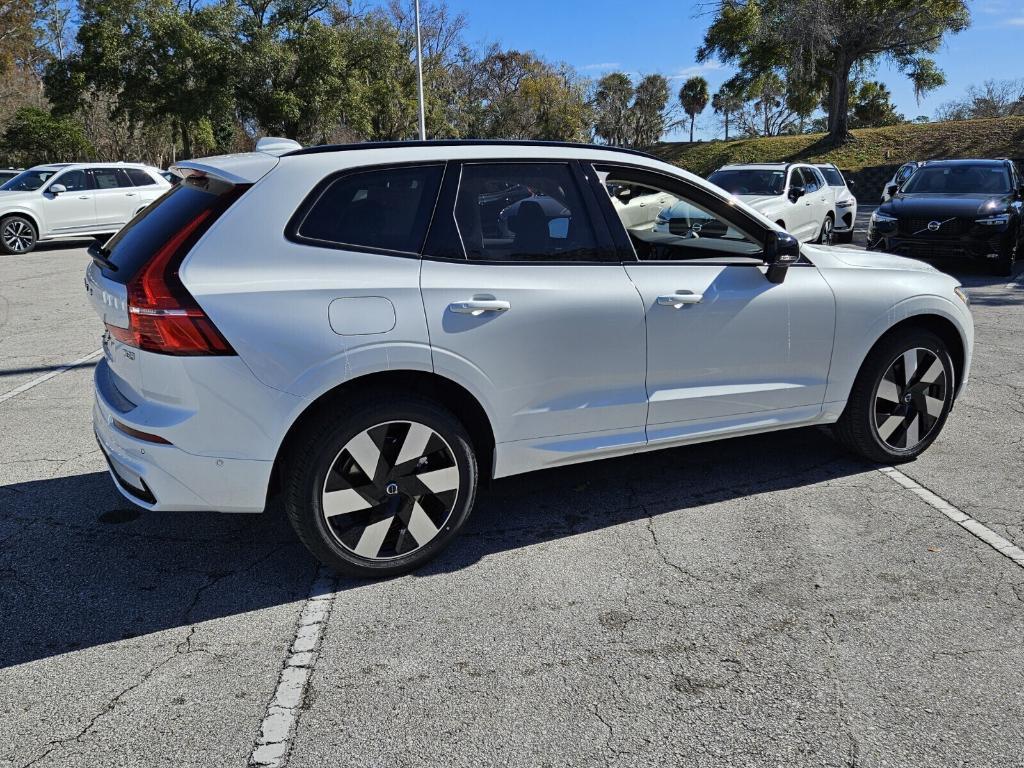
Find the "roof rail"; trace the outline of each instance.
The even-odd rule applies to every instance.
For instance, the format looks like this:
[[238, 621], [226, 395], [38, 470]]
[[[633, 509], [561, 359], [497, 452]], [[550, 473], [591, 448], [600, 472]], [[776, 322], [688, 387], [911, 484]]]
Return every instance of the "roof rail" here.
[[296, 149], [282, 156], [289, 156], [327, 153], [358, 150], [411, 148], [424, 147], [500, 146], [517, 146], [584, 149], [609, 151], [643, 157], [660, 161], [661, 159], [649, 153], [633, 149], [608, 145], [599, 145], [585, 143], [529, 140], [477, 139], [442, 139], [423, 141], [416, 140], [367, 142], [347, 144], [325, 145]]

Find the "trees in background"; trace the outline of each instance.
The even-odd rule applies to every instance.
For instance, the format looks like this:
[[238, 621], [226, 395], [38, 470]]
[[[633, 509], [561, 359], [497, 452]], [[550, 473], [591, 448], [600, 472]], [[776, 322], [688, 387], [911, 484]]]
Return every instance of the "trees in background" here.
[[595, 137], [613, 145], [646, 147], [655, 144], [669, 128], [675, 126], [673, 112], [668, 104], [670, 96], [668, 81], [664, 76], [656, 74], [644, 76], [634, 87], [628, 75], [620, 72], [613, 72], [602, 77], [596, 85], [591, 102], [593, 110], [593, 129]]
[[942, 105], [937, 111], [937, 120], [962, 120], [980, 118], [992, 118], [1024, 115], [1024, 79], [998, 81], [988, 79], [981, 86], [971, 85], [963, 99], [952, 101]]
[[840, 144], [849, 139], [850, 118], [850, 85], [853, 72], [885, 58], [907, 74], [919, 95], [944, 84], [944, 77], [929, 55], [937, 49], [946, 35], [966, 29], [970, 21], [966, 0], [747, 0], [714, 0], [713, 19], [698, 54], [699, 61], [715, 58], [737, 65], [743, 78], [751, 80], [771, 70], [785, 70], [788, 79], [816, 87], [823, 85], [828, 97], [827, 122], [830, 142]]
[[711, 101], [712, 107], [715, 113], [720, 115], [724, 129], [724, 134], [725, 141], [729, 139], [730, 118], [742, 108], [746, 100], [743, 90], [733, 81], [729, 79], [714, 95]]
[[852, 90], [850, 104], [850, 125], [855, 128], [868, 127], [881, 127], [895, 125], [906, 122], [905, 116], [897, 111], [891, 99], [891, 92], [883, 83], [876, 81], [865, 81], [858, 84], [856, 88]]
[[86, 156], [90, 148], [79, 122], [66, 118], [55, 118], [48, 112], [35, 107], [24, 107], [16, 111], [0, 139], [0, 150], [18, 164], [75, 160]]
[[678, 94], [678, 98], [684, 112], [690, 119], [690, 143], [694, 141], [694, 128], [696, 116], [704, 111], [709, 101], [709, 90], [707, 80], [699, 76], [693, 76], [685, 81]]

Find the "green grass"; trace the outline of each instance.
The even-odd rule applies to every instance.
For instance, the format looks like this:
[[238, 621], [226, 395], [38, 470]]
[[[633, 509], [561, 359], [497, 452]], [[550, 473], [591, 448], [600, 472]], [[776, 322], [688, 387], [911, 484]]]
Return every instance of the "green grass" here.
[[984, 157], [1024, 158], [1024, 117], [1005, 118], [920, 124], [906, 124], [883, 128], [858, 129], [853, 131], [853, 140], [836, 150], [823, 145], [824, 134], [814, 134], [693, 143], [663, 142], [650, 149], [653, 154], [694, 173], [705, 175], [728, 163], [787, 161], [833, 162], [842, 169], [854, 171], [867, 167], [897, 164], [913, 159]]

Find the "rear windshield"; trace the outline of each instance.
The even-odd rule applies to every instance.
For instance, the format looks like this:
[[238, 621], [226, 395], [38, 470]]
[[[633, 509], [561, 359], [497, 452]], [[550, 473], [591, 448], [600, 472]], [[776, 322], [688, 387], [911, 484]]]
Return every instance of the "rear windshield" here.
[[237, 195], [229, 194], [235, 190], [235, 185], [205, 177], [190, 177], [166, 193], [123, 227], [104, 247], [109, 261], [118, 267], [115, 272], [104, 268], [103, 275], [116, 282], [127, 283], [149, 260], [159, 248], [205, 210], [211, 209], [215, 218]]
[[781, 195], [785, 189], [786, 170], [762, 169], [748, 169], [746, 170], [721, 170], [712, 174], [708, 179], [712, 183], [735, 195]]
[[840, 172], [836, 168], [828, 167], [819, 167], [818, 169], [824, 176], [830, 186], [841, 187], [846, 186], [845, 180]]

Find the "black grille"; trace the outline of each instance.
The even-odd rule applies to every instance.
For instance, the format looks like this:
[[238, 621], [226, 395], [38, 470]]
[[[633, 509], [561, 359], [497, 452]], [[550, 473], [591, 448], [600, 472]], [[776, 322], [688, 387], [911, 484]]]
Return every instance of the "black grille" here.
[[[945, 217], [947, 218], [906, 218], [900, 219], [900, 230], [901, 234], [913, 236], [942, 238], [947, 237], [957, 237], [969, 231], [973, 223], [970, 219]], [[942, 225], [935, 231], [929, 230], [928, 225], [934, 221]]]

